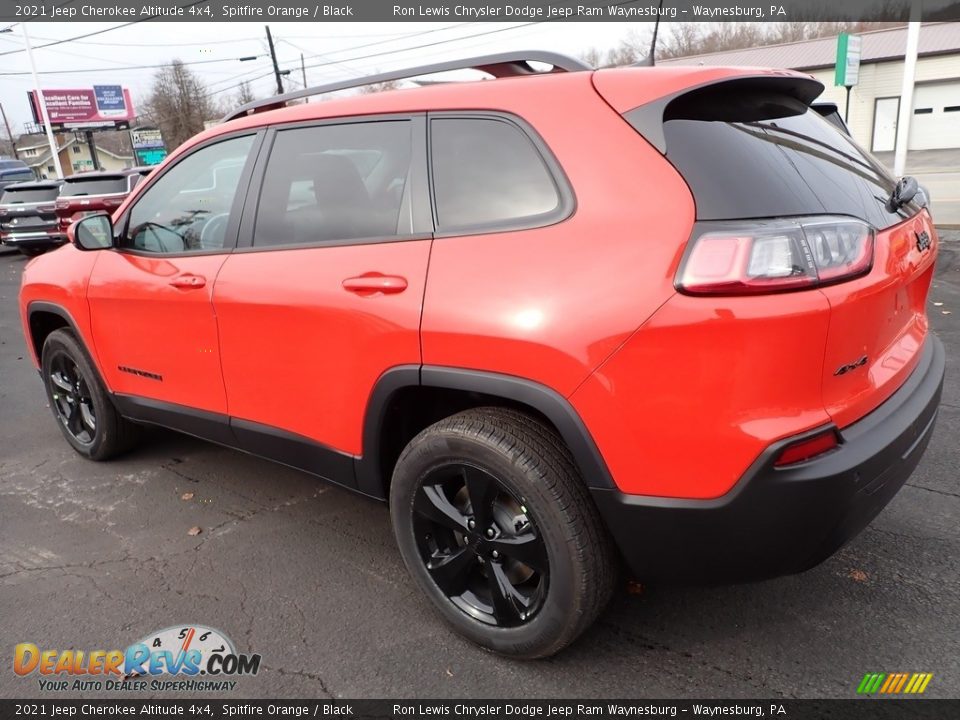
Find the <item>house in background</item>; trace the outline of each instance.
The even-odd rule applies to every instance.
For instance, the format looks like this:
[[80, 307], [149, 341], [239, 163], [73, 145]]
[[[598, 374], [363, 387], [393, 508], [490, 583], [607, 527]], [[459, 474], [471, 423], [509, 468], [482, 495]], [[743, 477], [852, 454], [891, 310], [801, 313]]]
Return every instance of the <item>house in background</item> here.
[[[61, 166], [65, 175], [95, 170], [87, 143], [73, 136], [57, 135], [55, 138], [58, 146]], [[28, 165], [39, 179], [56, 177], [56, 172], [48, 144], [45, 139], [41, 141], [23, 145], [18, 143], [18, 152], [20, 159]], [[134, 166], [133, 155], [124, 155], [108, 149], [97, 143], [97, 157], [102, 170], [115, 171]]]

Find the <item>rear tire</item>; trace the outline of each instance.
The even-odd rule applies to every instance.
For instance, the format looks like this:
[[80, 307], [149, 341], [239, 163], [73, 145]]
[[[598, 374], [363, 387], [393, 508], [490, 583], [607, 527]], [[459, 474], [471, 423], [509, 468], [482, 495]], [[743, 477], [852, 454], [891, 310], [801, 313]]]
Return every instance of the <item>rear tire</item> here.
[[124, 418], [117, 412], [90, 359], [71, 331], [60, 329], [52, 332], [45, 340], [42, 351], [42, 373], [49, 404], [60, 428], [69, 444], [81, 455], [92, 460], [106, 460], [130, 449], [139, 437], [139, 427]]
[[38, 256], [45, 252], [45, 248], [27, 248], [19, 247], [19, 252], [23, 255], [30, 258]]
[[513, 410], [491, 407], [464, 411], [426, 428], [407, 445], [395, 466], [390, 494], [392, 520], [400, 552], [414, 579], [449, 624], [472, 641], [495, 652], [530, 660], [554, 655], [576, 639], [595, 620], [610, 599], [617, 577], [616, 555], [595, 506], [569, 452], [559, 436], [530, 415]]

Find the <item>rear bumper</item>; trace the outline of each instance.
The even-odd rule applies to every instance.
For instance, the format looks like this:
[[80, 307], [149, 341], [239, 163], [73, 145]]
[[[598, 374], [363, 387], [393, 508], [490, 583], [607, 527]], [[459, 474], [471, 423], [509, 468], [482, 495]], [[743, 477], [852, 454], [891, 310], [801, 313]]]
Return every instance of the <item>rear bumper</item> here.
[[3, 244], [10, 247], [33, 249], [58, 246], [67, 243], [67, 237], [60, 233], [51, 233], [39, 231], [26, 233], [8, 234], [3, 236]]
[[638, 578], [705, 582], [759, 579], [804, 571], [822, 562], [858, 533], [887, 505], [916, 467], [932, 435], [941, 394], [945, 363], [943, 344], [932, 334], [926, 341], [919, 364], [901, 388], [875, 411], [841, 431], [842, 446], [818, 459], [784, 468], [772, 465], [782, 447], [798, 438], [788, 438], [766, 450], [728, 494], [709, 501], [627, 495], [614, 490], [591, 489], [599, 510], [632, 571]]

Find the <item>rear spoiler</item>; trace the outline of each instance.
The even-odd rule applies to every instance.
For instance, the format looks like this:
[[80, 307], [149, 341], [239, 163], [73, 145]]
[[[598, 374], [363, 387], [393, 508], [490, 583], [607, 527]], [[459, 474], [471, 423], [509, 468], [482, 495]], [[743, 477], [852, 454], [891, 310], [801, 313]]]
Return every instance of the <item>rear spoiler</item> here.
[[767, 96], [768, 102], [764, 105], [766, 118], [771, 111], [782, 109], [784, 116], [794, 114], [802, 107], [808, 107], [823, 91], [824, 85], [813, 78], [804, 76], [780, 76], [763, 75], [729, 77], [715, 80], [662, 97], [624, 113], [624, 118], [647, 140], [663, 154], [667, 153], [662, 123], [672, 119], [686, 119], [731, 122], [749, 121], [750, 109], [741, 101], [749, 96], [754, 101], [748, 107], [755, 107], [755, 96]]

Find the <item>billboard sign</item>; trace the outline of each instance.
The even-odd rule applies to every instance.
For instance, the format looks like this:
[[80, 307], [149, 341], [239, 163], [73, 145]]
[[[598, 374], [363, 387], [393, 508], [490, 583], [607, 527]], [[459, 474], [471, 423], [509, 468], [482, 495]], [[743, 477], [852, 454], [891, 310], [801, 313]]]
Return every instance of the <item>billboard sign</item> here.
[[[58, 89], [42, 90], [52, 129], [83, 129], [128, 127], [135, 114], [129, 90], [116, 85], [102, 85], [87, 89]], [[30, 91], [28, 95], [35, 123], [43, 124], [42, 114], [34, 91]]]
[[161, 163], [167, 154], [161, 131], [155, 128], [135, 128], [130, 130], [130, 138], [137, 165], [156, 165]]

